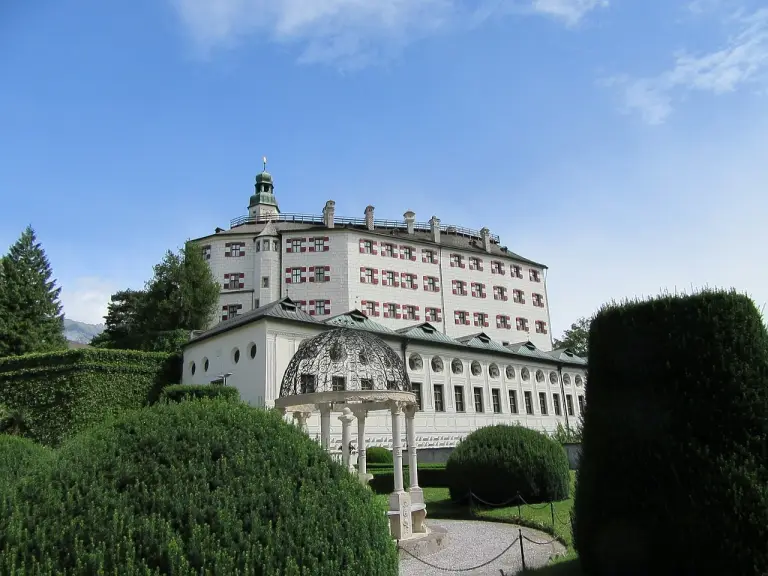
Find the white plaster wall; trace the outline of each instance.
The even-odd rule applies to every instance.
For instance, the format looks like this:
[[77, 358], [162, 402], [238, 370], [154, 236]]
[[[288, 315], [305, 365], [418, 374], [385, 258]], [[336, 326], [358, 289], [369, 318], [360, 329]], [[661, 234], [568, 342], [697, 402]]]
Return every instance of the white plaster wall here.
[[[498, 423], [518, 423], [541, 431], [553, 431], [559, 423], [566, 424], [565, 408], [558, 417], [553, 414], [552, 393], [562, 394], [559, 381], [553, 385], [549, 380], [549, 372], [557, 370], [556, 366], [503, 355], [495, 355], [466, 351], [424, 343], [410, 343], [407, 355], [418, 354], [422, 359], [422, 369], [408, 371], [412, 382], [421, 384], [423, 410], [417, 414], [417, 441], [420, 448], [451, 447], [474, 429]], [[319, 333], [318, 328], [272, 319], [265, 319], [189, 346], [185, 349], [183, 383], [205, 384], [223, 372], [233, 372], [227, 383], [239, 387], [242, 399], [252, 404], [271, 407], [278, 396], [284, 372], [301, 341]], [[367, 421], [367, 439], [370, 445], [391, 446], [391, 418], [388, 412], [370, 414]], [[575, 376], [584, 377], [584, 370], [565, 368], [562, 373], [570, 375], [570, 384], [565, 386], [566, 392], [573, 395], [574, 415], [568, 419], [571, 425], [576, 425], [580, 413], [577, 396], [584, 395], [584, 386], [575, 386]], [[434, 412], [434, 384], [443, 384], [445, 411]], [[483, 388], [484, 413], [475, 413], [472, 390], [476, 386]], [[465, 413], [457, 413], [454, 401], [455, 386], [464, 386]], [[492, 413], [492, 388], [500, 389], [502, 413]], [[319, 437], [319, 414], [315, 413], [308, 421], [309, 432], [312, 437]], [[337, 417], [341, 414], [334, 414], [332, 421], [332, 437], [335, 445], [340, 442], [341, 427]], [[517, 390], [518, 414], [510, 414], [508, 390]], [[534, 414], [526, 415], [523, 394], [526, 390], [532, 392]], [[453, 375], [450, 364], [455, 357], [462, 360], [465, 369], [461, 375]], [[539, 406], [538, 391], [547, 394], [548, 414], [542, 415]], [[435, 355], [443, 360], [443, 372], [432, 371], [431, 360]], [[489, 378], [488, 367], [492, 362], [499, 366], [499, 378]], [[252, 361], [248, 354], [248, 345], [251, 341], [257, 345], [257, 357]], [[482, 365], [480, 376], [471, 375], [471, 363], [476, 360]], [[242, 351], [239, 364], [232, 363], [232, 351], [236, 346]], [[521, 371], [526, 366], [532, 375], [526, 383], [521, 380]], [[535, 383], [535, 376], [538, 369], [545, 373], [544, 383]], [[206, 356], [212, 363], [205, 374], [200, 368]], [[507, 379], [506, 366], [512, 364], [516, 377]], [[389, 344], [401, 355], [400, 342], [393, 339]], [[193, 377], [189, 371], [193, 360], [199, 368]]]

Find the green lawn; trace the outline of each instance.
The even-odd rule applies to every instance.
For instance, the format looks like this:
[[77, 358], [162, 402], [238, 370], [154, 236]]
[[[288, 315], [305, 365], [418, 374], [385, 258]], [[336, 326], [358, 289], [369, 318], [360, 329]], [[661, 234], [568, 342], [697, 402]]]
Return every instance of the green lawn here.
[[552, 564], [544, 568], [530, 572], [540, 576], [577, 576], [581, 574], [577, 557], [573, 545], [570, 521], [570, 513], [573, 503], [573, 497], [575, 486], [575, 474], [571, 471], [571, 498], [553, 504], [525, 505], [491, 509], [471, 509], [466, 505], [457, 505], [451, 502], [447, 488], [423, 488], [429, 518], [467, 518], [514, 523], [540, 529], [557, 536], [568, 548], [567, 554], [554, 560]]

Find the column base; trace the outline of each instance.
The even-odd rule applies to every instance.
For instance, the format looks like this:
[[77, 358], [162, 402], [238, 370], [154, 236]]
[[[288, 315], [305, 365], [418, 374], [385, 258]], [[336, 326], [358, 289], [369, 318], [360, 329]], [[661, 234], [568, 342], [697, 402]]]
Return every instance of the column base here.
[[369, 473], [367, 473], [363, 474], [358, 472], [358, 477], [360, 481], [363, 485], [367, 485], [373, 477], [373, 475]]
[[390, 510], [388, 514], [390, 522], [390, 529], [392, 537], [398, 540], [404, 540], [412, 537], [413, 533], [410, 495], [404, 491], [390, 493], [389, 499], [389, 506]]
[[425, 504], [424, 498], [423, 491], [421, 487], [415, 486], [417, 487], [411, 487], [408, 491], [410, 495], [412, 504]]

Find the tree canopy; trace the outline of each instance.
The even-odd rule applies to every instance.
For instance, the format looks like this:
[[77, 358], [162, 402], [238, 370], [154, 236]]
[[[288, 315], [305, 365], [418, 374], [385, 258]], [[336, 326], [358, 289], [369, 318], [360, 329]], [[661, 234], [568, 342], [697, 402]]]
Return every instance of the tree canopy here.
[[198, 246], [190, 241], [177, 253], [168, 250], [161, 262], [153, 267], [153, 276], [146, 284], [143, 290], [121, 290], [112, 295], [105, 321], [105, 331], [91, 342], [93, 346], [106, 348], [136, 349], [150, 351], [176, 351], [187, 339], [190, 331], [207, 328], [217, 306], [220, 286], [214, 277]]
[[591, 318], [581, 317], [575, 322], [563, 334], [562, 339], [555, 339], [554, 346], [556, 349], [565, 348], [569, 348], [578, 356], [586, 357], [588, 353], [588, 344], [589, 330], [591, 322]]
[[0, 356], [19, 355], [37, 352], [45, 352], [66, 348], [66, 340], [63, 334], [63, 323], [64, 317], [59, 297], [61, 288], [57, 287], [49, 261], [31, 226], [27, 226], [15, 244], [11, 246], [8, 254], [0, 259]]

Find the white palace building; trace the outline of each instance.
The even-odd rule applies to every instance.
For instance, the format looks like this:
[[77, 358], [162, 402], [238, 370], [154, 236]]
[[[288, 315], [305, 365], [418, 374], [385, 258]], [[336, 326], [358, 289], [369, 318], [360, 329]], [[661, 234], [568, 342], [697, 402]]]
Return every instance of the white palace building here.
[[[258, 174], [246, 216], [232, 220], [230, 228], [196, 240], [222, 286], [218, 316], [207, 330], [195, 334], [184, 350], [183, 384], [203, 384], [222, 379], [239, 389], [242, 399], [255, 405], [274, 406], [286, 368], [301, 342], [332, 328], [344, 327], [374, 332], [391, 346], [405, 363], [420, 408], [415, 421], [418, 449], [451, 448], [472, 430], [496, 423], [519, 423], [540, 430], [554, 430], [558, 423], [574, 427], [584, 407], [586, 361], [567, 350], [552, 350], [546, 285], [546, 266], [513, 253], [485, 228], [478, 231], [442, 223], [434, 216], [426, 223], [417, 222], [413, 211], [406, 212], [402, 221], [374, 219], [374, 206], [365, 207], [364, 218], [336, 217], [333, 200], [326, 201], [321, 215], [280, 213], [270, 173]], [[387, 415], [371, 415], [366, 426], [369, 445], [391, 446], [391, 422]], [[319, 414], [312, 415], [306, 425], [313, 438], [320, 434]], [[330, 441], [337, 448], [341, 441], [341, 426], [335, 419]]]

